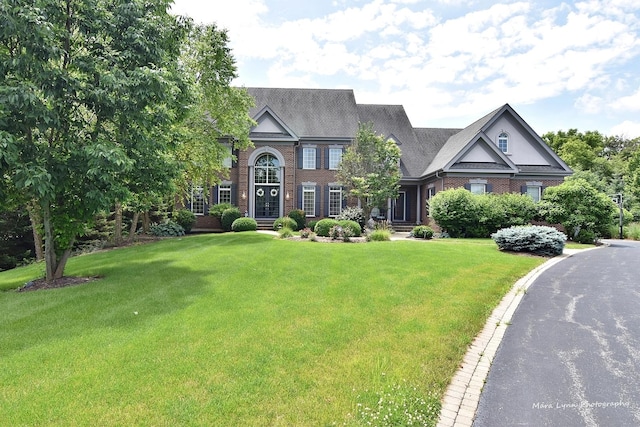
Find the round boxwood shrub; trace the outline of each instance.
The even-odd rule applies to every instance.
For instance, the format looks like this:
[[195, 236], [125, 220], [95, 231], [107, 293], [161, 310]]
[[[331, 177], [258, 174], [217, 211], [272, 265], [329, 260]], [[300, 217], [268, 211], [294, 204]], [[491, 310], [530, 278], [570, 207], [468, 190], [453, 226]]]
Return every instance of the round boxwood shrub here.
[[362, 229], [359, 223], [355, 221], [349, 220], [338, 220], [338, 225], [342, 227], [343, 229], [347, 228], [351, 230], [351, 236], [349, 237], [360, 237], [362, 232]]
[[255, 219], [247, 217], [241, 217], [233, 221], [232, 226], [232, 231], [236, 232], [249, 231], [257, 231], [257, 223]]
[[174, 221], [182, 227], [186, 233], [190, 232], [193, 226], [196, 222], [196, 215], [189, 210], [185, 209], [180, 209], [172, 213], [172, 217]]
[[432, 238], [434, 234], [434, 230], [430, 227], [425, 225], [421, 225], [414, 227], [411, 232], [411, 236], [415, 238], [427, 239], [431, 239]]
[[297, 230], [297, 222], [293, 219], [287, 216], [283, 217], [281, 217], [275, 220], [273, 226], [273, 231], [277, 231], [283, 228], [287, 228], [293, 230]]
[[307, 223], [307, 228], [311, 229], [312, 231], [315, 230], [315, 225], [317, 224], [318, 220], [311, 220], [313, 221], [309, 221], [308, 225]]
[[236, 207], [232, 207], [223, 211], [221, 218], [221, 225], [224, 231], [232, 231], [232, 225], [234, 221], [242, 216], [239, 209]]
[[329, 234], [332, 227], [338, 225], [338, 221], [334, 219], [329, 218], [325, 218], [317, 222], [315, 226], [314, 231], [318, 236], [325, 237], [329, 237]]
[[304, 228], [306, 223], [306, 215], [304, 211], [300, 209], [295, 209], [291, 211], [290, 211], [288, 215], [288, 217], [294, 220], [297, 224], [296, 228], [293, 230], [300, 230]]

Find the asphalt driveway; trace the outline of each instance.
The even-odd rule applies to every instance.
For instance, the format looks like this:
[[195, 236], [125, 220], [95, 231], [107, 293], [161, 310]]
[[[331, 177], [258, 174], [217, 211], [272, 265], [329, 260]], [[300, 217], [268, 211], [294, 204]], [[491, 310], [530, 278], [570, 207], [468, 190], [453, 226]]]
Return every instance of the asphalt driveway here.
[[611, 240], [609, 246], [576, 254], [544, 271], [527, 291], [507, 328], [492, 365], [481, 395], [473, 427], [525, 426], [640, 426], [640, 242]]

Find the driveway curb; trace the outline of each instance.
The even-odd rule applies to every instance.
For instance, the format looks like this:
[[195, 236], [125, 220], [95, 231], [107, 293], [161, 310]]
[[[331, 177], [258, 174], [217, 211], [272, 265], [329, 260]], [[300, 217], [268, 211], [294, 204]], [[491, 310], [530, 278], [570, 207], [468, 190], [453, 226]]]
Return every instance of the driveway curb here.
[[515, 311], [527, 290], [539, 275], [552, 266], [582, 250], [565, 250], [562, 255], [552, 258], [536, 268], [515, 283], [489, 317], [483, 329], [475, 338], [466, 353], [460, 367], [448, 386], [444, 397], [437, 427], [471, 427], [474, 419], [479, 402], [481, 393], [492, 363], [505, 332]]

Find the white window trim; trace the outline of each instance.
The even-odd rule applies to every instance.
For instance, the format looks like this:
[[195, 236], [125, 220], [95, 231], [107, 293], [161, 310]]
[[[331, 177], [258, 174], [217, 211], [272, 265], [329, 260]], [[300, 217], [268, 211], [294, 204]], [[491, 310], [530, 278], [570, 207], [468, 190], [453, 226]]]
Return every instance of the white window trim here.
[[[302, 169], [307, 170], [314, 170], [316, 169], [317, 161], [317, 147], [315, 146], [303, 146], [302, 148], [303, 152], [302, 161]], [[307, 165], [307, 158], [306, 153], [308, 152], [312, 152], [313, 154], [313, 160], [311, 165]], [[307, 167], [310, 166], [312, 167]]]
[[[328, 169], [331, 170], [337, 170], [342, 159], [343, 153], [343, 148], [341, 147], [329, 147], [329, 152], [328, 150], [329, 157], [328, 161], [329, 165]], [[339, 157], [338, 162], [334, 165], [331, 164], [331, 157], [332, 159], [331, 153], [337, 151], [339, 151]]]
[[[506, 154], [509, 154], [510, 144], [510, 138], [509, 134], [505, 131], [504, 130], [499, 133], [497, 138], [496, 140], [496, 144], [500, 150], [501, 151]], [[505, 150], [502, 150], [501, 146], [500, 145], [501, 139], [505, 139], [506, 145]], [[504, 138], [501, 137], [504, 135]]]
[[[231, 189], [232, 183], [228, 181], [224, 181], [218, 185], [218, 193], [217, 197], [218, 203], [231, 203], [232, 197], [232, 191]], [[229, 201], [225, 202], [221, 201], [221, 196], [223, 192], [228, 193], [228, 197]]]
[[[331, 217], [336, 217], [340, 215], [342, 210], [342, 206], [343, 190], [342, 186], [329, 184], [329, 197], [328, 216]], [[331, 211], [331, 195], [338, 193], [339, 195], [338, 213], [336, 214], [332, 214]]]
[[[302, 183], [302, 208], [304, 211], [306, 217], [315, 217], [316, 215], [315, 208], [316, 210], [316, 196], [317, 198], [316, 189], [316, 185], [306, 184]], [[305, 195], [312, 194], [313, 196], [312, 205], [311, 203], [313, 213], [311, 214], [307, 212], [305, 204]]]
[[[205, 206], [204, 187], [196, 185], [192, 185], [191, 188], [189, 202], [189, 210], [197, 216], [203, 216], [204, 214]], [[202, 212], [194, 210], [194, 202], [195, 198], [194, 198], [197, 193], [200, 193], [201, 201]]]

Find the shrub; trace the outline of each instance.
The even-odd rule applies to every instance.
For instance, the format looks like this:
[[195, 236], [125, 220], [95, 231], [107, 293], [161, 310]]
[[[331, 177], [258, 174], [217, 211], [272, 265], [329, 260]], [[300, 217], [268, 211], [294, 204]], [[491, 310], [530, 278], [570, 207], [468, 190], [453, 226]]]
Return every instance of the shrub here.
[[304, 239], [305, 238], [309, 238], [310, 236], [313, 232], [310, 228], [302, 228], [304, 229], [300, 230], [300, 237]]
[[351, 232], [351, 237], [360, 237], [362, 232], [362, 229], [359, 223], [355, 221], [349, 220], [338, 220], [338, 224], [344, 229], [349, 229]]
[[[343, 227], [343, 226], [339, 224], [332, 227], [329, 232], [329, 237], [334, 240], [341, 239], [346, 242], [350, 241], [351, 237], [354, 237], [354, 232], [351, 226], [347, 226]], [[357, 223], [353, 223], [358, 227]]]
[[598, 239], [596, 235], [593, 231], [589, 230], [581, 229], [578, 233], [573, 239], [574, 242], [585, 244], [595, 244]]
[[319, 236], [324, 237], [329, 237], [329, 233], [332, 227], [339, 224], [336, 220], [330, 218], [326, 218], [319, 221], [315, 224], [314, 232]]
[[275, 220], [273, 226], [273, 231], [277, 231], [283, 228], [288, 228], [292, 230], [296, 230], [297, 228], [297, 222], [293, 219], [287, 216], [283, 217], [281, 217]]
[[287, 227], [283, 227], [278, 231], [279, 235], [279, 237], [283, 239], [293, 237], [294, 235], [293, 230]]
[[311, 220], [313, 221], [309, 221], [309, 224], [308, 222], [307, 227], [311, 229], [312, 231], [315, 230], [315, 225], [317, 224], [318, 220]]
[[390, 241], [391, 239], [391, 232], [387, 230], [378, 229], [373, 231], [367, 235], [367, 241]]
[[159, 237], [171, 237], [184, 236], [185, 232], [182, 226], [177, 223], [170, 220], [166, 222], [161, 224], [155, 224], [150, 227], [150, 231], [152, 235]]
[[633, 223], [629, 225], [627, 235], [628, 233], [628, 237], [636, 241], [640, 240], [640, 224], [638, 223]]
[[470, 229], [478, 222], [477, 204], [475, 202], [474, 195], [463, 188], [457, 188], [443, 191], [436, 193], [430, 200], [430, 205], [431, 215], [441, 228], [446, 230], [451, 237], [471, 237]]
[[350, 220], [355, 222], [359, 224], [361, 230], [364, 230], [366, 226], [365, 215], [364, 217], [363, 209], [359, 207], [345, 207], [341, 212], [336, 219], [340, 221], [341, 220]]
[[501, 250], [520, 252], [530, 252], [536, 254], [548, 256], [553, 256], [562, 254], [566, 239], [565, 235], [552, 227], [542, 226], [513, 226], [513, 227], [502, 229], [498, 231], [491, 236]]
[[230, 203], [220, 203], [214, 205], [210, 207], [209, 212], [210, 215], [216, 217], [221, 218], [224, 211], [226, 210], [235, 207]]
[[425, 225], [420, 225], [415, 227], [414, 227], [411, 232], [411, 236], [415, 238], [430, 239], [432, 238], [434, 234], [434, 230], [430, 227]]
[[172, 217], [175, 222], [181, 226], [182, 226], [185, 232], [186, 233], [190, 232], [193, 226], [196, 222], [196, 215], [189, 210], [185, 209], [180, 209], [172, 213]]
[[292, 219], [296, 222], [297, 226], [294, 230], [300, 230], [304, 228], [306, 223], [306, 215], [304, 211], [300, 209], [295, 209], [291, 211], [290, 211], [288, 215], [288, 217]]
[[221, 216], [221, 225], [224, 231], [232, 231], [232, 225], [234, 221], [242, 216], [239, 209], [236, 207], [232, 207], [224, 210]]
[[558, 223], [562, 224], [570, 238], [577, 239], [583, 229], [599, 237], [606, 234], [616, 215], [617, 207], [605, 193], [601, 193], [584, 179], [571, 179], [558, 186], [547, 188], [539, 205], [539, 212], [546, 221], [553, 224]]
[[255, 219], [247, 217], [241, 217], [233, 221], [231, 229], [235, 232], [250, 231], [257, 231], [257, 223]]

